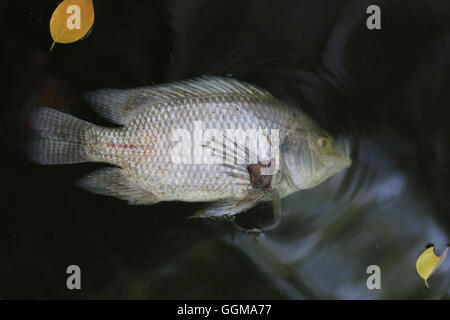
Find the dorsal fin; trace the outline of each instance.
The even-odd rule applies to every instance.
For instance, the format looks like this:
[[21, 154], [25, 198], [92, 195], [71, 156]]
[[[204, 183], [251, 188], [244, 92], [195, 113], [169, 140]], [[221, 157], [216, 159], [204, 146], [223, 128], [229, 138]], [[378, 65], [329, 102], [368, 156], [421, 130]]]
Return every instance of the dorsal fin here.
[[211, 76], [204, 76], [191, 80], [179, 81], [177, 82], [145, 88], [147, 94], [156, 100], [167, 100], [192, 97], [198, 97], [212, 95], [224, 95], [228, 94], [254, 96], [272, 96], [269, 92], [253, 85], [230, 78], [226, 78]]
[[141, 107], [150, 105], [157, 102], [188, 98], [193, 98], [218, 95], [243, 95], [251, 97], [273, 97], [268, 91], [246, 83], [234, 79], [210, 76], [203, 76], [203, 77], [166, 84], [125, 90], [117, 89], [102, 89], [85, 94], [85, 99], [94, 106], [95, 110], [101, 115], [112, 122], [119, 124], [125, 124], [133, 113]]
[[128, 117], [129, 111], [127, 110], [129, 94], [128, 90], [106, 88], [94, 91], [88, 92], [83, 95], [85, 101], [91, 104], [96, 112], [106, 119], [114, 123], [119, 124], [125, 124]]

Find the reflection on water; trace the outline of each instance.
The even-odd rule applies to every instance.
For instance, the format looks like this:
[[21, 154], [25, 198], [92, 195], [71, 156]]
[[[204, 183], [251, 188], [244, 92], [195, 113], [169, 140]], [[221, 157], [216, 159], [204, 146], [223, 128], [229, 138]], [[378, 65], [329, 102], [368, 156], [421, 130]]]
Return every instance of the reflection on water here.
[[[231, 237], [232, 227], [227, 228], [214, 237], [198, 241], [192, 247], [161, 265], [157, 277], [163, 279], [164, 286], [189, 277], [189, 270], [195, 270], [199, 263], [205, 263], [216, 273], [226, 272], [229, 264], [234, 271], [239, 270], [239, 263], [245, 265], [245, 260], [239, 257], [243, 253], [251, 260], [254, 268], [263, 274], [261, 287], [274, 287], [280, 294], [274, 292], [262, 297], [271, 298], [283, 297], [292, 299], [317, 298], [353, 299], [445, 298], [449, 295], [450, 267], [446, 264], [433, 276], [431, 282], [432, 290], [427, 290], [415, 270], [415, 263], [419, 253], [425, 249], [424, 244], [432, 241], [441, 252], [445, 247], [447, 239], [445, 231], [430, 218], [434, 212], [426, 198], [420, 196], [420, 188], [392, 166], [380, 148], [368, 139], [360, 139], [354, 148], [352, 168], [331, 178], [313, 190], [303, 191], [290, 196], [283, 201], [286, 213], [281, 224], [277, 229], [258, 238], [238, 232]], [[215, 283], [200, 281], [176, 297], [221, 296]], [[382, 275], [381, 282], [382, 290], [369, 290], [366, 285], [367, 267], [374, 264], [380, 266]], [[245, 276], [237, 278], [243, 287], [247, 286]], [[230, 254], [230, 247], [237, 249]], [[209, 227], [216, 228], [211, 222]], [[250, 290], [257, 296], [256, 290]], [[231, 260], [224, 261], [224, 256]], [[209, 272], [204, 271], [207, 278]]]
[[[28, 8], [30, 15], [24, 18], [19, 4], [11, 1], [8, 19], [25, 19], [24, 28], [11, 30], [4, 61], [10, 75], [8, 108], [2, 109], [0, 139], [8, 151], [1, 161], [0, 175], [8, 188], [2, 214], [0, 241], [6, 248], [0, 262], [0, 297], [37, 298], [293, 298], [379, 299], [384, 298], [450, 298], [450, 262], [445, 262], [430, 279], [428, 290], [415, 270], [415, 261], [428, 243], [433, 243], [441, 253], [449, 241], [450, 135], [448, 104], [450, 97], [450, 35], [448, 23], [449, 7], [412, 2], [407, 8], [392, 1], [381, 1], [387, 31], [371, 33], [358, 25], [364, 20], [366, 1], [293, 1], [284, 7], [271, 1], [208, 2], [183, 0], [164, 3], [140, 4], [122, 11], [120, 1], [96, 2], [96, 13], [100, 18], [90, 38], [71, 46], [60, 46], [48, 55], [48, 14], [54, 6], [54, 1], [43, 1]], [[38, 105], [48, 105], [98, 123], [102, 122], [78, 98], [81, 92], [101, 87], [130, 87], [190, 78], [204, 74], [229, 75], [267, 88], [277, 96], [302, 109], [333, 134], [347, 136], [352, 143], [352, 166], [313, 189], [299, 192], [283, 199], [284, 217], [278, 228], [256, 239], [236, 230], [229, 222], [185, 219], [198, 209], [194, 204], [162, 203], [149, 207], [128, 206], [122, 201], [85, 192], [75, 187], [75, 181], [102, 165], [86, 164], [71, 166], [45, 167], [32, 164], [25, 158], [24, 145], [28, 112]], [[83, 273], [82, 291], [70, 293], [65, 287], [65, 268], [71, 264], [79, 264]], [[381, 290], [369, 290], [366, 284], [370, 264], [381, 267]], [[260, 206], [238, 218], [253, 222], [271, 210], [267, 207]]]
[[[228, 241], [245, 251], [283, 291], [291, 298], [304, 298], [323, 297], [345, 299], [372, 298], [387, 298], [444, 297], [448, 294], [450, 271], [448, 264], [434, 276], [435, 289], [433, 293], [424, 290], [424, 284], [416, 274], [415, 267], [418, 252], [424, 249], [424, 243], [433, 242], [441, 251], [445, 248], [447, 239], [445, 231], [429, 218], [433, 213], [429, 203], [418, 195], [418, 189], [400, 172], [392, 167], [379, 149], [368, 140], [359, 140], [352, 170], [334, 177], [314, 190], [301, 192], [288, 198], [285, 202], [288, 213], [280, 229], [276, 233], [258, 241], [253, 241], [248, 237], [240, 236], [238, 241]], [[366, 268], [373, 264], [379, 265], [382, 272], [382, 290], [368, 290], [366, 286]]]

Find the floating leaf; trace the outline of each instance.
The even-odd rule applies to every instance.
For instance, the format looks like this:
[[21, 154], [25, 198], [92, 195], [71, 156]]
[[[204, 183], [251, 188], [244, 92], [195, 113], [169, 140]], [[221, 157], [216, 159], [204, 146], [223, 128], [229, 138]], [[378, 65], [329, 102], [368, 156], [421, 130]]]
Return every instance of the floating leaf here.
[[50, 50], [52, 50], [55, 43], [71, 43], [77, 41], [87, 34], [93, 25], [94, 19], [94, 9], [92, 0], [65, 0], [60, 3], [53, 13], [50, 22], [50, 32], [54, 41]]
[[434, 272], [444, 261], [447, 255], [448, 251], [448, 246], [444, 251], [441, 256], [437, 256], [434, 252], [434, 246], [431, 246], [422, 253], [419, 257], [416, 263], [416, 269], [418, 273], [425, 281], [426, 286], [429, 287], [427, 281], [427, 280]]

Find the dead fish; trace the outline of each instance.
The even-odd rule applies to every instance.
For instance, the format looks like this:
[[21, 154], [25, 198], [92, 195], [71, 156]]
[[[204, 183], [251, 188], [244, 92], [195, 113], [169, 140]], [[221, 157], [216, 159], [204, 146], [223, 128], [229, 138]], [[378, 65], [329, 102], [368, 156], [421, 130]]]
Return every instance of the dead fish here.
[[[260, 201], [275, 201], [274, 208], [280, 208], [280, 199], [300, 190], [315, 187], [329, 177], [351, 165], [348, 145], [339, 143], [304, 113], [279, 100], [267, 91], [250, 84], [229, 78], [213, 77], [202, 77], [196, 79], [155, 86], [124, 90], [118, 89], [102, 89], [85, 94], [85, 98], [102, 117], [121, 126], [108, 128], [99, 126], [47, 107], [38, 108], [33, 115], [31, 125], [34, 135], [30, 145], [30, 158], [40, 164], [65, 164], [87, 162], [102, 162], [114, 165], [94, 172], [83, 178], [78, 185], [90, 191], [127, 200], [129, 204], [148, 205], [163, 201], [212, 202], [209, 206], [197, 213], [197, 217], [231, 216], [250, 208]], [[250, 135], [239, 141], [237, 136], [229, 136], [229, 130], [244, 132], [258, 132], [279, 157], [262, 159], [260, 154], [249, 148]], [[261, 160], [279, 164], [271, 174], [262, 174], [263, 167]], [[214, 161], [204, 162], [203, 154], [213, 155]], [[232, 161], [221, 161], [227, 153], [232, 154]], [[275, 140], [268, 133], [276, 130]], [[258, 140], [257, 146], [265, 143]]]

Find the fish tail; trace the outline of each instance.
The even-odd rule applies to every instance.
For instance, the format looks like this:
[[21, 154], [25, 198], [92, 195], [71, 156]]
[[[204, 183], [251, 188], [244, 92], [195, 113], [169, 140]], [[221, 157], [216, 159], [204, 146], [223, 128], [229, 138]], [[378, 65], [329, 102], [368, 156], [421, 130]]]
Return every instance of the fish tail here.
[[95, 126], [95, 125], [65, 113], [46, 107], [42, 107], [33, 112], [31, 121], [31, 125], [33, 134], [29, 147], [29, 155], [32, 160], [40, 164], [48, 165], [49, 164], [61, 164], [78, 163], [90, 161], [85, 148], [86, 134], [87, 130]]

